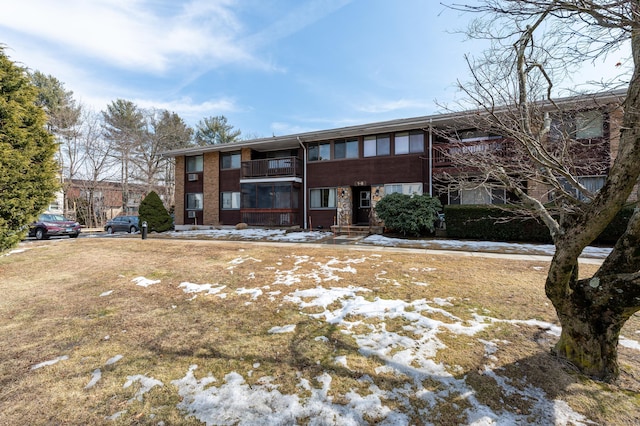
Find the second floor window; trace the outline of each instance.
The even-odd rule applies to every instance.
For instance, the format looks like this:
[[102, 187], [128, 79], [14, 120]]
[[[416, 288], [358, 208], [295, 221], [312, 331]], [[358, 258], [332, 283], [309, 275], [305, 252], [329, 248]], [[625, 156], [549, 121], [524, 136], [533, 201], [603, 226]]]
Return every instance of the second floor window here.
[[364, 142], [364, 157], [383, 156], [390, 155], [390, 139], [389, 135], [378, 135], [376, 136], [369, 136], [365, 137]]
[[599, 138], [603, 136], [603, 114], [598, 110], [593, 110], [591, 111], [586, 111], [576, 114], [575, 124], [576, 126], [576, 132], [575, 139], [588, 139]]
[[202, 172], [203, 170], [203, 158], [202, 154], [197, 156], [192, 156], [186, 157], [186, 169], [187, 173], [193, 173]]
[[330, 154], [331, 154], [331, 143], [320, 143], [318, 144], [310, 144], [308, 148], [308, 161], [317, 161], [330, 160], [331, 158]]
[[394, 142], [396, 155], [403, 154], [416, 153], [420, 153], [424, 152], [424, 136], [423, 132], [404, 132], [400, 133], [396, 133]]
[[221, 153], [221, 169], [236, 169], [240, 168], [241, 162], [241, 154], [237, 152], [232, 153]]
[[358, 139], [350, 139], [348, 140], [334, 141], [334, 158], [337, 159], [354, 158], [358, 158]]
[[552, 118], [550, 133], [550, 139], [558, 141], [566, 138], [573, 139], [595, 139], [604, 137], [604, 117], [602, 111], [598, 110], [590, 110], [586, 111], [581, 111], [569, 114], [564, 114], [556, 116]]

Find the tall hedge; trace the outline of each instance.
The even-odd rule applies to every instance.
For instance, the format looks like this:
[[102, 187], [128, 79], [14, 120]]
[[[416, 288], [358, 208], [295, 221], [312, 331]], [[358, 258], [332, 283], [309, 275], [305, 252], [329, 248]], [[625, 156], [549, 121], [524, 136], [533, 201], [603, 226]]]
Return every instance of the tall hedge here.
[[164, 206], [162, 201], [155, 191], [151, 191], [141, 202], [139, 208], [139, 224], [141, 229], [143, 222], [147, 221], [147, 231], [164, 232], [170, 230], [173, 225], [173, 220]]
[[[449, 205], [444, 207], [447, 238], [486, 240], [490, 241], [551, 243], [552, 241], [548, 228], [540, 220], [529, 217], [524, 217], [515, 209], [510, 209], [504, 206], [499, 207], [484, 205]], [[633, 212], [634, 205], [630, 205], [623, 208], [600, 236], [596, 239], [595, 243], [604, 244], [610, 244], [616, 241], [622, 234]]]
[[4, 49], [0, 45], [0, 252], [12, 248], [25, 237], [28, 227], [38, 214], [45, 210], [53, 199], [58, 186], [57, 175], [58, 166], [54, 158], [56, 146], [53, 136], [45, 130], [46, 116], [44, 111], [36, 105], [37, 90], [32, 84], [25, 70], [15, 65], [4, 53]]

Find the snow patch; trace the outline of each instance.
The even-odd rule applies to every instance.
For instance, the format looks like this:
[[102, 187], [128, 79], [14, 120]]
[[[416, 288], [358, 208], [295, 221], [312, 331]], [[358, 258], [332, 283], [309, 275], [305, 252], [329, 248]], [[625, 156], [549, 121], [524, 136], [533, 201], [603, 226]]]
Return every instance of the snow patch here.
[[141, 276], [132, 279], [132, 282], [136, 283], [136, 285], [144, 287], [148, 287], [152, 285], [157, 284], [161, 282], [160, 280], [152, 280]]

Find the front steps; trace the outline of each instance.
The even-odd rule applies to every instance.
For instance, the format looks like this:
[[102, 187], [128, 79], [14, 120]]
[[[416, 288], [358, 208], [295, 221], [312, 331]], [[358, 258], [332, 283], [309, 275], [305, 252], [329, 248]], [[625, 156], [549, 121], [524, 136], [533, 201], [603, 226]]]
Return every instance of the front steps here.
[[361, 236], [365, 236], [373, 234], [382, 234], [384, 229], [382, 226], [368, 225], [331, 225], [331, 230], [334, 234], [338, 235]]

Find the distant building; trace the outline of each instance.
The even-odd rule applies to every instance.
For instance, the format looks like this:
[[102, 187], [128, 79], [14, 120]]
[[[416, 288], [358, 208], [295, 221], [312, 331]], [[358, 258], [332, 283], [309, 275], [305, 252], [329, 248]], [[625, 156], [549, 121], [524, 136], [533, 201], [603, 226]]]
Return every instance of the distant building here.
[[[93, 182], [79, 179], [72, 179], [63, 182], [64, 191], [60, 192], [56, 199], [50, 206], [50, 211], [62, 213], [71, 218], [78, 220], [81, 224], [89, 226], [101, 226], [108, 220], [119, 215], [136, 215], [141, 201], [147, 194], [148, 186], [140, 184], [128, 184], [127, 204], [123, 204], [123, 187], [121, 183], [108, 181]], [[159, 188], [155, 188], [159, 194], [164, 193]]]

